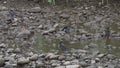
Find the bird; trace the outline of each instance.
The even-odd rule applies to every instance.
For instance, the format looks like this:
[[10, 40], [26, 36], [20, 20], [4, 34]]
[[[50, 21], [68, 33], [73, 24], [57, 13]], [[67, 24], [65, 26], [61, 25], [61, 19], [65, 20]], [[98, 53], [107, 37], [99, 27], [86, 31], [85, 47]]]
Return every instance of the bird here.
[[105, 39], [110, 39], [110, 28], [108, 27], [106, 27], [105, 32]]
[[63, 31], [66, 33], [70, 32], [69, 31], [69, 27], [67, 26], [66, 26], [62, 28], [62, 32]]
[[59, 47], [62, 51], [66, 51], [67, 50], [67, 46], [66, 48], [64, 44], [61, 40], [59, 43]]

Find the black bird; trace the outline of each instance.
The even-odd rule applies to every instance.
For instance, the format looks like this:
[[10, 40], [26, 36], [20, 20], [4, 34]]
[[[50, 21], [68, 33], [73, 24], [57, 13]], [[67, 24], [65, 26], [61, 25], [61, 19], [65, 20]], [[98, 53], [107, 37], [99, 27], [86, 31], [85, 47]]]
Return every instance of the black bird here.
[[63, 42], [62, 41], [59, 43], [59, 47], [62, 51], [66, 51], [67, 49], [67, 47], [65, 47]]
[[110, 29], [108, 26], [105, 30], [105, 37], [106, 39], [110, 39], [110, 32], [111, 34]]
[[69, 31], [69, 27], [68, 26], [64, 26], [66, 27], [63, 27], [62, 31], [64, 31], [66, 33], [70, 32]]
[[7, 12], [9, 13], [8, 16], [11, 20], [14, 20], [15, 16], [15, 13], [13, 9], [11, 9]]

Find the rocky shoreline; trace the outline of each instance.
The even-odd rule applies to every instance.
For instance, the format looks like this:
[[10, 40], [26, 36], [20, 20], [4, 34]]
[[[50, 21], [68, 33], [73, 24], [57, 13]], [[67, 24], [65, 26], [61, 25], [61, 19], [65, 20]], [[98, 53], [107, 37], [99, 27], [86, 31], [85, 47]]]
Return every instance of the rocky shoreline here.
[[103, 54], [98, 51], [96, 51], [92, 53], [89, 52], [91, 51], [78, 49], [73, 49], [69, 51], [63, 52], [65, 53], [58, 54], [58, 52], [53, 52], [45, 53], [35, 54], [32, 52], [28, 52], [25, 54], [21, 53], [21, 49], [17, 48], [7, 48], [9, 47], [5, 44], [0, 44], [0, 67], [3, 68], [119, 68], [120, 66], [120, 59], [117, 59], [119, 58], [111, 54]]

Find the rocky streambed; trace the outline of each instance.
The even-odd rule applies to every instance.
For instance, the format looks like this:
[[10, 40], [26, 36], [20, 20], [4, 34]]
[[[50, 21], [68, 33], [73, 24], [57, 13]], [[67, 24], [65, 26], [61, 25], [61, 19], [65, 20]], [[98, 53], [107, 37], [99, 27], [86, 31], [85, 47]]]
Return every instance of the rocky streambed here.
[[[85, 4], [81, 6], [72, 8], [65, 8], [57, 6], [52, 7], [48, 6], [42, 7], [40, 5], [36, 4], [32, 4], [32, 8], [25, 7], [29, 2], [28, 3], [24, 5], [23, 1], [22, 4], [17, 3], [18, 5], [14, 4], [10, 4], [15, 2], [16, 1], [12, 1], [6, 2], [0, 1], [1, 5], [0, 6], [0, 67], [3, 68], [120, 68], [120, 61], [119, 57], [120, 45], [119, 41], [120, 39], [120, 22], [119, 9], [114, 8], [108, 5], [102, 6], [95, 5], [91, 4]], [[111, 35], [110, 40], [108, 40], [104, 39], [104, 31], [106, 27], [110, 27]], [[64, 46], [68, 48], [68, 50], [66, 51], [62, 51], [59, 47], [59, 42], [63, 41]], [[20, 7], [12, 7], [8, 5], [15, 5]]]

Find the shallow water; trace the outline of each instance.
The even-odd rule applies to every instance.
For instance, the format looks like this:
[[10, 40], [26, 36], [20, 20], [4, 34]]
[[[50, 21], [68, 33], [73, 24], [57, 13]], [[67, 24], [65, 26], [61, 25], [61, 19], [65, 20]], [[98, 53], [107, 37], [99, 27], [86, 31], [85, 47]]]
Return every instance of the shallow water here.
[[[95, 41], [97, 40], [90, 40], [82, 42], [78, 41], [79, 42], [72, 43], [69, 41], [65, 41], [64, 39], [64, 42], [63, 42], [67, 48], [72, 49], [72, 48], [77, 49], [82, 49], [86, 46], [84, 45], [89, 45], [90, 43], [94, 43], [98, 45], [98, 50], [99, 48], [100, 52], [104, 53], [108, 53], [113, 54], [119, 57], [120, 57], [120, 40], [115, 39], [111, 38], [112, 39], [106, 42], [107, 41], [103, 39], [99, 40]], [[61, 51], [58, 47], [60, 40], [58, 39], [47, 40], [41, 36], [40, 38], [40, 35], [36, 42], [35, 47], [35, 48], [37, 51], [41, 51], [42, 50], [44, 52], [48, 52], [52, 50], [55, 50], [61, 52]]]
[[[94, 40], [96, 39], [82, 41], [78, 41], [74, 43], [73, 43], [70, 41], [63, 40], [63, 42], [68, 49], [73, 49], [71, 48], [78, 49], [82, 49], [87, 45], [92, 44], [90, 43], [94, 43], [98, 45], [98, 50], [99, 48], [100, 52], [105, 53], [113, 54], [117, 56], [118, 57], [120, 57], [120, 39], [116, 39], [113, 37], [112, 36], [110, 40], [106, 40], [102, 38], [103, 39]], [[59, 39], [48, 39], [50, 38], [46, 39], [42, 36], [41, 35], [37, 35], [37, 39], [35, 43], [35, 47], [34, 48], [38, 51], [48, 52], [54, 50], [61, 52], [61, 51], [58, 46], [60, 41]], [[109, 25], [111, 30], [118, 32], [120, 31], [120, 29], [118, 29], [119, 26], [115, 24], [111, 24]], [[91, 30], [90, 27], [85, 27], [81, 24], [79, 24], [85, 28], [85, 30], [87, 30], [89, 32], [94, 34], [95, 32], [96, 34], [96, 30]]]

